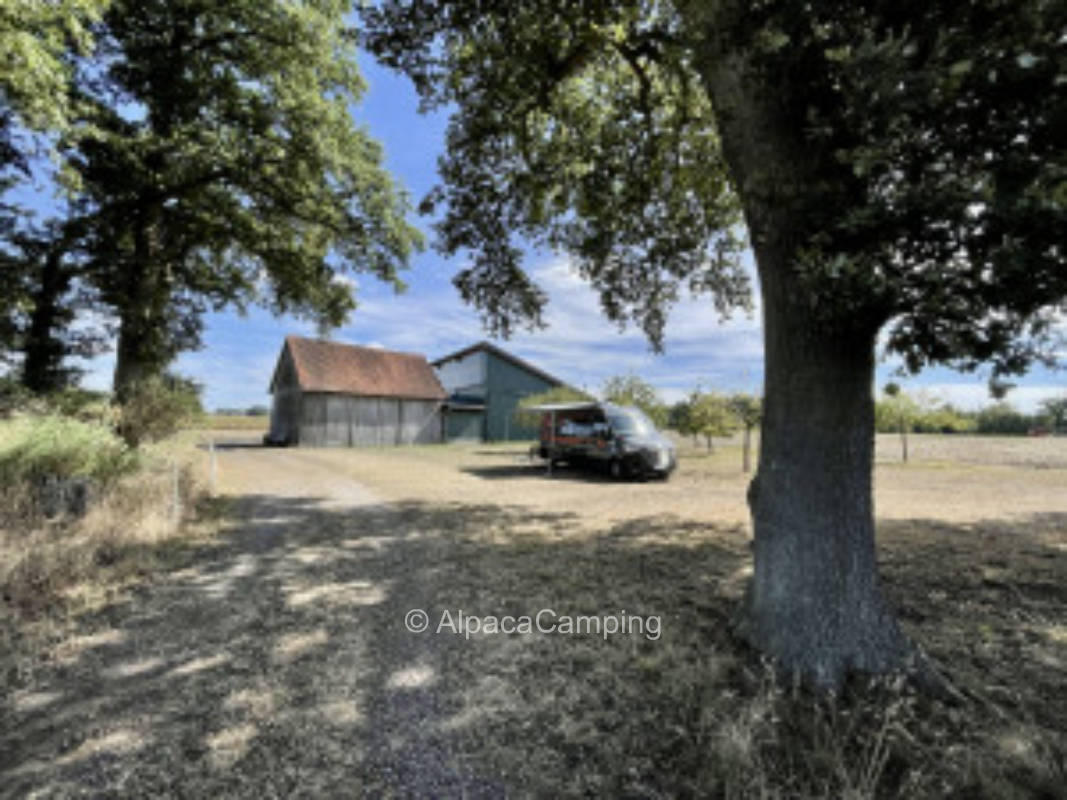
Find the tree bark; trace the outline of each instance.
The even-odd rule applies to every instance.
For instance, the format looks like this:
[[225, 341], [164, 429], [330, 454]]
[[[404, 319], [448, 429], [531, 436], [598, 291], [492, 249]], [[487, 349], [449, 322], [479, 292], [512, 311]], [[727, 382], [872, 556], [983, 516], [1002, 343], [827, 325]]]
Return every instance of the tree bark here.
[[751, 438], [752, 426], [746, 425], [744, 429], [743, 448], [743, 472], [746, 473], [750, 472], [751, 466], [750, 462], [751, 444]]
[[52, 246], [42, 259], [37, 290], [34, 295], [33, 310], [24, 346], [24, 358], [22, 370], [22, 384], [37, 395], [61, 389], [67, 379], [61, 365], [67, 350], [64, 343], [57, 335], [57, 329], [64, 312], [61, 303], [71, 284], [71, 274], [64, 269], [62, 261], [65, 254], [59, 246]]
[[135, 223], [133, 232], [134, 248], [131, 263], [127, 270], [126, 282], [116, 304], [119, 318], [119, 326], [113, 387], [115, 398], [121, 404], [129, 400], [137, 384], [149, 377], [159, 374], [170, 360], [166, 313], [166, 308], [169, 301], [169, 287], [163, 279], [163, 265], [158, 264], [155, 243], [158, 214], [149, 209], [145, 211]]
[[879, 582], [875, 545], [872, 488], [874, 433], [873, 395], [875, 332], [843, 334], [822, 332], [795, 304], [783, 281], [764, 278], [765, 398], [758, 471], [748, 493], [755, 534], [755, 567], [742, 618], [742, 628], [753, 644], [773, 657], [787, 672], [797, 673], [820, 687], [837, 688], [848, 672], [883, 673], [906, 668], [912, 652], [885, 600]]
[[[823, 204], [848, 202], [828, 188], [844, 184], [834, 152], [824, 152], [803, 137], [803, 109], [794, 108], [789, 85], [770, 84], [719, 25], [722, 12], [693, 2], [683, 7], [692, 24], [706, 26], [706, 45], [695, 62], [712, 102], [725, 158], [742, 204], [760, 279], [765, 347], [765, 394], [757, 473], [748, 490], [754, 530], [754, 571], [739, 618], [741, 632], [784, 671], [823, 688], [836, 689], [849, 672], [884, 673], [907, 669], [913, 653], [881, 591], [875, 551], [872, 482], [874, 434], [873, 385], [876, 335], [884, 319], [875, 308], [855, 307], [834, 316], [821, 309], [810, 280], [796, 271], [796, 253], [810, 238], [813, 191]], [[824, 278], [820, 289], [833, 293], [832, 279]]]

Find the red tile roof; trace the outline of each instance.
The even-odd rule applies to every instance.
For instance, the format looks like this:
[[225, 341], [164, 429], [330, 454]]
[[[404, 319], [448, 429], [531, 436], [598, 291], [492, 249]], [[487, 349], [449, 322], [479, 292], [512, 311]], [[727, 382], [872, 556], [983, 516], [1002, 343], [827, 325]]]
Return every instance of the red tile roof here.
[[442, 400], [447, 395], [425, 357], [419, 354], [405, 353], [293, 336], [287, 336], [283, 350], [288, 349], [296, 372], [298, 384], [303, 391], [344, 393], [368, 396]]

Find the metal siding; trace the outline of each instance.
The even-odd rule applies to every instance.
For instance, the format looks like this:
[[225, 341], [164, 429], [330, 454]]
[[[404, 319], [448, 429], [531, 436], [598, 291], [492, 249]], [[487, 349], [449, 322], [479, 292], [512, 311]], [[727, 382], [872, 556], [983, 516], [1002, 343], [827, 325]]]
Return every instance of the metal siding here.
[[401, 421], [399, 431], [399, 443], [407, 445], [413, 444], [418, 440], [419, 432], [419, 427], [422, 421], [424, 402], [406, 399], [401, 406]]
[[300, 391], [291, 388], [287, 388], [276, 391], [273, 398], [270, 423], [270, 434], [273, 439], [291, 442], [298, 440], [299, 431]]
[[483, 396], [486, 390], [488, 366], [488, 356], [484, 351], [476, 351], [462, 358], [449, 361], [435, 368], [438, 379], [448, 394], [462, 394], [477, 397]]
[[334, 446], [394, 446], [400, 444], [416, 444], [439, 443], [442, 439], [440, 403], [434, 400], [400, 400], [393, 398], [364, 397], [329, 393], [296, 393], [293, 397], [294, 412], [299, 420], [299, 444], [311, 447]]
[[450, 411], [447, 415], [447, 440], [475, 440], [479, 441], [483, 438], [484, 430], [485, 415], [483, 411]]
[[342, 395], [331, 394], [323, 396], [322, 445], [327, 446], [346, 446], [349, 441], [349, 427], [347, 398]]
[[273, 439], [294, 442], [299, 439], [300, 417], [300, 392], [292, 362], [287, 349], [283, 348], [276, 374], [276, 381], [273, 386], [273, 393], [270, 423], [270, 434]]
[[536, 426], [518, 426], [513, 415], [521, 398], [546, 391], [556, 385], [490, 353], [488, 369], [488, 388], [486, 400], [486, 437], [489, 441], [500, 440], [532, 439], [537, 438], [538, 432]]

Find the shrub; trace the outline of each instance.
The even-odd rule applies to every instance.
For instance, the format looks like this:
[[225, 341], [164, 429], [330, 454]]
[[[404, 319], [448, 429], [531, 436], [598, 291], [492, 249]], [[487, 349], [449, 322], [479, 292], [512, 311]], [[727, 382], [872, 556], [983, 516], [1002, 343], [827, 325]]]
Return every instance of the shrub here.
[[49, 413], [41, 415], [22, 414], [0, 423], [0, 480], [6, 487], [47, 478], [86, 478], [105, 485], [136, 467], [136, 457], [110, 427], [100, 422], [88, 422]]
[[919, 433], [965, 433], [974, 432], [977, 427], [975, 419], [958, 411], [949, 405], [926, 411], [915, 420], [914, 430]]
[[118, 412], [113, 404], [109, 393], [88, 390], [77, 387], [66, 387], [50, 394], [45, 398], [48, 409], [62, 416], [75, 418], [80, 421], [98, 423], [114, 428], [118, 421]]
[[1035, 417], [1020, 412], [1008, 403], [1000, 402], [981, 410], [976, 416], [977, 428], [978, 433], [1025, 435], [1036, 423]]
[[200, 399], [200, 387], [189, 379], [167, 375], [148, 378], [135, 385], [128, 393], [120, 411], [119, 431], [126, 442], [134, 446], [143, 441], [155, 441], [165, 438], [203, 415]]
[[19, 411], [29, 408], [34, 403], [34, 397], [32, 393], [25, 389], [14, 374], [8, 374], [0, 377], [0, 419], [8, 418]]

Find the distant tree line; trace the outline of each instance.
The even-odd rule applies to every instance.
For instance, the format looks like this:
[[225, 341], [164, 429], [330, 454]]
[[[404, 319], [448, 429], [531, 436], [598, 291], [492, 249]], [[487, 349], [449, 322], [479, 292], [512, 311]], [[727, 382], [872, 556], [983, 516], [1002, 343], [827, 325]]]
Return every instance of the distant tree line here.
[[243, 408], [219, 407], [215, 409], [215, 414], [221, 416], [247, 416], [251, 417], [268, 415], [270, 411], [268, 407], [263, 405], [253, 405]]
[[1010, 435], [1026, 435], [1034, 433], [1067, 433], [1067, 395], [1045, 399], [1034, 413], [1027, 413], [1019, 410], [1007, 400], [999, 399], [978, 410], [968, 411], [921, 393], [914, 394], [886, 391], [875, 402], [875, 426], [878, 433], [968, 433]]
[[[995, 384], [990, 387], [994, 402], [977, 411], [964, 410], [921, 391], [916, 393], [903, 392], [897, 383], [889, 382], [875, 402], [875, 426], [878, 433], [901, 434], [903, 459], [907, 460], [908, 445], [907, 437], [909, 433], [1019, 435], [1040, 433], [1067, 434], [1067, 395], [1045, 399], [1034, 413], [1023, 413], [1004, 398], [1013, 384]], [[709, 452], [713, 451], [715, 438], [729, 437], [740, 430], [743, 434], [743, 466], [746, 473], [751, 468], [751, 435], [761, 422], [762, 398], [746, 393], [729, 394], [697, 387], [684, 399], [671, 404], [665, 403], [654, 386], [637, 375], [630, 373], [609, 378], [604, 383], [599, 394], [604, 401], [640, 408], [660, 429], [669, 429], [695, 440], [702, 440]], [[558, 388], [526, 398], [521, 406], [558, 402], [588, 401], [595, 399], [591, 394], [568, 387]], [[527, 425], [536, 425], [536, 415], [519, 408], [516, 416]]]

